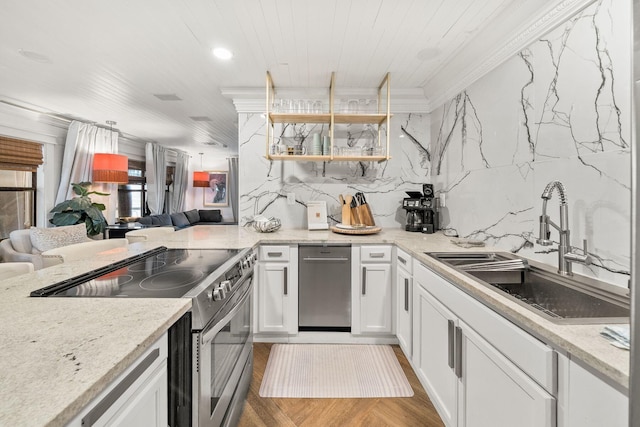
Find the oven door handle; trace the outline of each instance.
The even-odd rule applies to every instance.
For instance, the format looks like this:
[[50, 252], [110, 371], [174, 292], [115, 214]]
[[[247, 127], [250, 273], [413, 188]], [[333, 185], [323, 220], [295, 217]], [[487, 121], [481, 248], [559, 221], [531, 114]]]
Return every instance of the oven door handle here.
[[[249, 286], [236, 305], [223, 318], [216, 322], [212, 322], [203, 329], [201, 333], [202, 344], [213, 338], [217, 333], [221, 331], [228, 321], [232, 319], [241, 309], [243, 305], [248, 299], [252, 291], [253, 286]], [[253, 275], [247, 279], [248, 280], [253, 280]]]

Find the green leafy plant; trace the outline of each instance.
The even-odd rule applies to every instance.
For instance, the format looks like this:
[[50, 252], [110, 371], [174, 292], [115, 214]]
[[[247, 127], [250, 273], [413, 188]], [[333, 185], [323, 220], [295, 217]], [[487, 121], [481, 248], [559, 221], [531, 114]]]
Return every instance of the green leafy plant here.
[[48, 221], [57, 226], [64, 226], [85, 223], [88, 235], [92, 236], [100, 234], [106, 229], [107, 222], [102, 212], [106, 209], [105, 205], [101, 203], [94, 203], [89, 196], [93, 194], [104, 196], [108, 196], [108, 193], [102, 193], [95, 191], [89, 191], [90, 182], [83, 182], [79, 183], [72, 183], [73, 192], [78, 196], [60, 203], [53, 208], [50, 212], [55, 215]]

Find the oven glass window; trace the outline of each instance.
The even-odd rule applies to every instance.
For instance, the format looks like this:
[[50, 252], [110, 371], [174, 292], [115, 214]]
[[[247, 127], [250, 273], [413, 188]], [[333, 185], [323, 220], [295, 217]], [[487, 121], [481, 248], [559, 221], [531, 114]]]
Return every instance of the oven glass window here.
[[248, 298], [243, 304], [241, 309], [237, 313], [222, 329], [214, 338], [211, 344], [211, 369], [211, 381], [212, 391], [211, 398], [211, 412], [212, 414], [217, 403], [220, 399], [232, 373], [236, 367], [237, 363], [243, 363], [246, 361], [239, 361], [242, 350], [250, 338], [251, 330], [251, 298]]

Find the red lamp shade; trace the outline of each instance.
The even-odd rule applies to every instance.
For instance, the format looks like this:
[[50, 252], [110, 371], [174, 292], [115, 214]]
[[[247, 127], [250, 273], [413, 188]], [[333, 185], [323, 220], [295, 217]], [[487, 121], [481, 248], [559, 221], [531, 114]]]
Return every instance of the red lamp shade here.
[[195, 171], [193, 174], [193, 187], [209, 187], [209, 173], [205, 171]]
[[127, 156], [117, 154], [105, 153], [95, 153], [93, 159], [93, 172], [92, 176], [93, 182], [113, 183], [124, 184], [128, 183], [128, 160]]

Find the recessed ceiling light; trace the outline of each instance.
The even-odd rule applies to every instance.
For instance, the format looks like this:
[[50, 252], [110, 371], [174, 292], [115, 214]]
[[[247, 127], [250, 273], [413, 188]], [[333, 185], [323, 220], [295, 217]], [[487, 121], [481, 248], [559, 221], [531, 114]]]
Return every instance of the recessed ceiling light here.
[[229, 50], [225, 48], [219, 47], [212, 49], [212, 51], [213, 55], [220, 59], [224, 60], [228, 60], [232, 58], [233, 57], [233, 53]]

